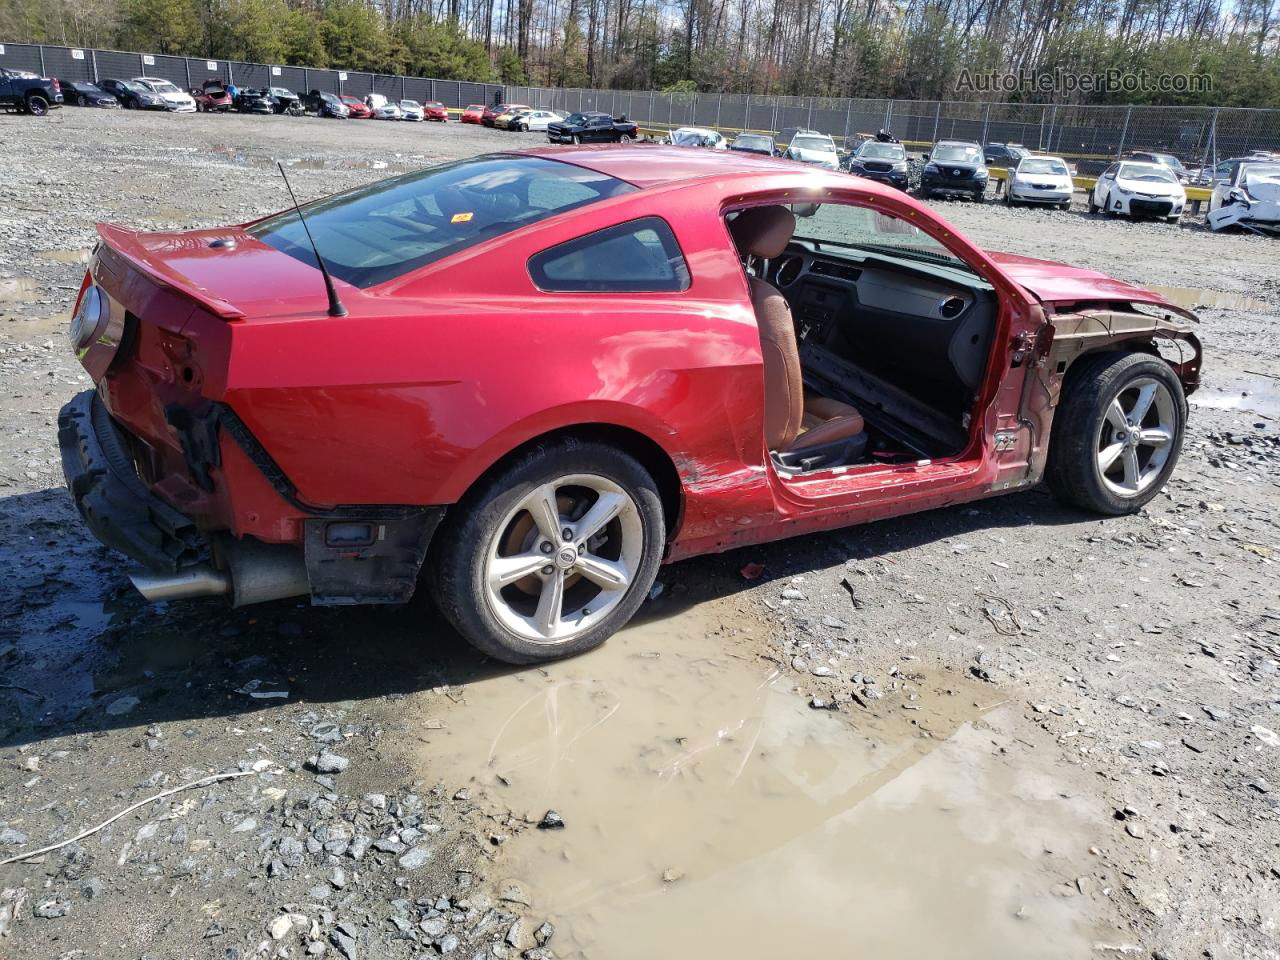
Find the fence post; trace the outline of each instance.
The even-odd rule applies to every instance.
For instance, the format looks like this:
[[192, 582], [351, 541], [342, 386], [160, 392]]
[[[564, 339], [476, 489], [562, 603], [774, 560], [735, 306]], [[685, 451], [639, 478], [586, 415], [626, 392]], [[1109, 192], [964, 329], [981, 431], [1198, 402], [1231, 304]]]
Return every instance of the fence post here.
[[303, 68], [304, 81], [303, 88], [304, 86], [304, 91], [309, 93], [310, 89], [309, 76], [309, 72], [308, 68]]
[[38, 52], [40, 64], [40, 69], [41, 77], [47, 73], [45, 61], [44, 49], [43, 45], [38, 45]]
[[984, 117], [982, 139], [984, 146], [987, 141], [991, 108], [991, 104], [987, 103]]
[[773, 109], [771, 125], [772, 129], [771, 132], [775, 134], [779, 133], [778, 122], [778, 103], [775, 97], [773, 104]]
[[846, 103], [847, 107], [846, 112], [846, 122], [844, 132], [844, 137], [847, 145], [847, 141], [851, 134], [851, 124], [852, 102], [852, 98], [846, 98]]
[[933, 132], [932, 142], [936, 143], [938, 138], [942, 103], [943, 102], [938, 100], [935, 113], [935, 122]]
[[[140, 70], [140, 75], [145, 76], [147, 72], [146, 69], [145, 59], [145, 55], [141, 54], [138, 54], [139, 58]], [[43, 62], [43, 53], [41, 56]]]
[[90, 53], [93, 76], [93, 81], [96, 85], [99, 80], [99, 76], [96, 58], [96, 49], [90, 49]]
[[184, 65], [187, 82], [186, 86], [189, 91], [192, 87], [190, 68], [190, 62], [189, 58], [184, 57]]
[[809, 104], [806, 125], [809, 129], [812, 129], [814, 104], [814, 99], [811, 95], [809, 99]]
[[717, 104], [715, 124], [716, 128], [719, 128], [721, 124], [721, 113], [723, 94], [719, 93], [717, 96]]
[[751, 129], [751, 116], [750, 112], [751, 106], [751, 99], [750, 94], [746, 94], [743, 129]]
[[407, 99], [405, 78], [402, 74], [401, 78], [401, 100]]
[[1123, 154], [1124, 146], [1126, 139], [1132, 111], [1132, 106], [1127, 107], [1122, 130], [1116, 154], [1117, 159]]
[[[229, 60], [226, 61], [227, 71], [227, 85], [234, 85], [234, 74], [232, 62]], [[269, 75], [268, 77], [268, 85], [270, 82]]]

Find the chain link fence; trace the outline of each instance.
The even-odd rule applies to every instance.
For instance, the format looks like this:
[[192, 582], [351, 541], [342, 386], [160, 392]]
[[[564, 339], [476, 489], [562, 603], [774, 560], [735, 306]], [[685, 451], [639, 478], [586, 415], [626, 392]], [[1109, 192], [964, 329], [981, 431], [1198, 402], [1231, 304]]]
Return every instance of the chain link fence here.
[[628, 118], [647, 128], [697, 126], [778, 133], [799, 128], [815, 129], [840, 140], [854, 140], [885, 128], [909, 144], [923, 146], [942, 138], [1017, 144], [1082, 160], [1081, 173], [1091, 160], [1101, 168], [1106, 160], [1131, 150], [1168, 152], [1189, 164], [1214, 161], [1259, 150], [1280, 150], [1280, 110], [1204, 107], [1086, 106], [709, 94], [689, 94], [506, 85], [125, 52], [3, 42], [0, 46], [0, 66], [71, 80], [88, 81], [139, 76], [162, 77], [187, 90], [211, 78], [245, 87], [281, 86], [303, 93], [316, 89], [360, 97], [376, 92], [391, 98], [441, 102], [454, 109], [477, 103], [513, 102], [563, 111], [601, 111]]

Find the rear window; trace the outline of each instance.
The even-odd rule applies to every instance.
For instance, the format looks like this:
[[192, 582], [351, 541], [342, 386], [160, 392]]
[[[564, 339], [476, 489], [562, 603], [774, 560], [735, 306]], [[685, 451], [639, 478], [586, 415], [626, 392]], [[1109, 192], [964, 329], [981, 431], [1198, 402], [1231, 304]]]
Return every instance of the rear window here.
[[532, 257], [529, 262], [530, 276], [541, 290], [559, 292], [680, 292], [690, 287], [690, 275], [677, 241], [666, 222], [656, 217], [647, 217], [595, 232], [558, 245]]
[[[383, 181], [306, 205], [304, 209], [308, 225], [332, 275], [362, 289], [383, 283], [469, 247], [562, 212], [636, 189], [630, 184], [584, 168], [538, 157], [489, 156], [435, 167]], [[248, 231], [261, 241], [305, 263], [315, 265], [315, 258], [296, 213], [290, 210], [251, 226]]]

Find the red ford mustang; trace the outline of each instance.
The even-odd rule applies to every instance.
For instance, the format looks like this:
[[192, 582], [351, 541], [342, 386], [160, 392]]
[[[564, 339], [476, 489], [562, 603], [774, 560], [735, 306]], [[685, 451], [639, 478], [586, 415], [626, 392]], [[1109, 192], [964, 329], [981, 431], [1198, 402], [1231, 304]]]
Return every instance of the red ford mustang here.
[[302, 220], [291, 210], [240, 227], [146, 234], [104, 224], [74, 311], [71, 339], [97, 385], [62, 409], [58, 431], [68, 485], [89, 528], [143, 567], [133, 580], [152, 599], [226, 593], [238, 604], [305, 594], [315, 604], [404, 603], [422, 580], [458, 629], [486, 653], [518, 663], [577, 653], [601, 642], [636, 612], [664, 561], [987, 497], [1047, 481], [1065, 501], [1109, 515], [1134, 511], [1156, 494], [1175, 467], [1201, 359], [1192, 316], [1150, 293], [1086, 270], [979, 250], [927, 207], [893, 188], [768, 158], [641, 146], [561, 149], [484, 156], [396, 177], [305, 206], [305, 223], [333, 282], [331, 298]]

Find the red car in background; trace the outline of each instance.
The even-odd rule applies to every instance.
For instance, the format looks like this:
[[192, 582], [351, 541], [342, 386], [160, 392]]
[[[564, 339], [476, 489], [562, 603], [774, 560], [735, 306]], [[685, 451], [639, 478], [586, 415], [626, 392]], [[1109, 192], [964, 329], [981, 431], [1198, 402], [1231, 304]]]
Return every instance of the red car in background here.
[[348, 107], [349, 114], [349, 118], [372, 118], [373, 112], [370, 107], [362, 100], [351, 95], [343, 95], [339, 98], [341, 102]]
[[221, 81], [207, 80], [198, 88], [191, 88], [190, 93], [196, 104], [197, 112], [227, 112], [233, 107], [233, 100]]
[[238, 605], [298, 595], [321, 605], [408, 602], [421, 580], [460, 633], [492, 657], [525, 664], [588, 650], [625, 624], [644, 602], [662, 562], [985, 498], [1047, 482], [1063, 501], [1104, 514], [1133, 513], [1158, 494], [1177, 462], [1202, 355], [1192, 315], [1155, 294], [1091, 271], [979, 249], [926, 205], [887, 185], [757, 155], [726, 161], [714, 151], [628, 146], [554, 148], [477, 157], [385, 180], [303, 206], [310, 235], [293, 209], [239, 226], [148, 234], [103, 224], [72, 315], [71, 344], [95, 384], [59, 412], [62, 465], [77, 508], [96, 537], [144, 566], [132, 579], [151, 600], [226, 594]]
[[484, 126], [490, 127], [494, 127], [497, 118], [511, 109], [512, 105], [507, 103], [499, 103], [485, 106], [481, 116], [481, 121]]
[[424, 110], [424, 119], [429, 121], [448, 122], [448, 113], [447, 109], [443, 103], [439, 101], [429, 101], [423, 104]]
[[481, 124], [483, 120], [483, 116], [485, 109], [484, 104], [474, 104], [466, 107], [462, 112], [460, 120], [464, 123]]

